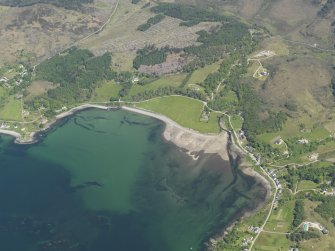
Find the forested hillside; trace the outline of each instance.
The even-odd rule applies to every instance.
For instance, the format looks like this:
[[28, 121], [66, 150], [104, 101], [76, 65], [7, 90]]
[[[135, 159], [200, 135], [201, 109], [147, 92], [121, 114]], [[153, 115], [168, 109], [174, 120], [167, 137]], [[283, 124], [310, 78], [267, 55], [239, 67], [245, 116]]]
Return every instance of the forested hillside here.
[[72, 48], [67, 51], [65, 55], [57, 55], [39, 65], [36, 69], [36, 79], [41, 80], [46, 80], [55, 84], [56, 88], [48, 91], [47, 95], [49, 105], [69, 104], [69, 103], [85, 101], [91, 96], [94, 89], [97, 85], [99, 81], [111, 77], [111, 71], [110, 67], [111, 61], [111, 55], [107, 53], [96, 58], [90, 51], [74, 48]]

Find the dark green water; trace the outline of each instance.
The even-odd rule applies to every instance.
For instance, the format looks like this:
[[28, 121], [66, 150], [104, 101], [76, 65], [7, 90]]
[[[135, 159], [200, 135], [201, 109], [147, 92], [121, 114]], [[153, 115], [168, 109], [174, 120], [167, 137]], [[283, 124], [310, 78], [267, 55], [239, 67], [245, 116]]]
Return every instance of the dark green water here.
[[164, 141], [162, 134], [165, 125], [154, 119], [123, 111], [108, 112], [96, 110], [88, 110], [79, 113], [56, 127], [37, 144], [26, 146], [15, 145], [12, 138], [1, 135], [0, 150], [0, 250], [9, 251], [124, 251], [168, 251], [201, 250], [208, 237], [221, 230], [245, 209], [254, 207], [264, 196], [264, 189], [254, 184], [254, 180], [241, 174], [217, 156], [203, 154], [196, 162], [178, 148]]

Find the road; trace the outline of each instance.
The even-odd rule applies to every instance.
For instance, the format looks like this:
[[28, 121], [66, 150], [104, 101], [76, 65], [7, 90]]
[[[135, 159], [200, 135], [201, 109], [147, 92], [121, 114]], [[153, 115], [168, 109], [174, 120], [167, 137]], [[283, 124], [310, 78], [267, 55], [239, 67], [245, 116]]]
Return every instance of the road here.
[[279, 37], [279, 39], [280, 39], [287, 42], [292, 43], [303, 45], [310, 47], [317, 50], [328, 52], [335, 52], [335, 49], [327, 49], [316, 46], [316, 44], [311, 44], [304, 42], [296, 41]]
[[101, 32], [111, 20], [114, 15], [116, 12], [120, 2], [120, 0], [118, 0], [116, 3], [114, 8], [106, 22], [96, 31], [77, 41], [76, 41], [65, 49], [65, 50], [75, 45], [80, 43], [89, 38]]
[[278, 188], [275, 182], [271, 176], [260, 166], [260, 167], [262, 170], [273, 183], [275, 187], [275, 191], [272, 202], [271, 203], [269, 212], [263, 224], [260, 228], [260, 231], [257, 233], [255, 237], [252, 241], [250, 246], [249, 251], [251, 251], [253, 247], [261, 232], [264, 231], [264, 228], [268, 221], [273, 211], [274, 206], [276, 199], [276, 197], [278, 193]]
[[231, 116], [225, 113], [220, 112], [223, 114], [228, 117], [229, 125], [234, 135], [235, 141], [235, 145], [237, 145], [244, 153], [248, 154], [251, 159], [259, 166], [264, 174], [270, 179], [273, 184], [275, 188], [275, 190], [272, 201], [270, 207], [270, 209], [266, 217], [264, 222], [260, 228], [260, 230], [256, 235], [252, 242], [251, 242], [249, 250], [251, 251], [253, 247], [261, 232], [264, 231], [264, 228], [268, 221], [273, 211], [274, 206], [278, 192], [278, 188], [274, 180], [264, 169], [260, 164], [256, 157], [251, 153], [244, 148], [241, 144], [239, 140], [235, 130], [231, 122]]

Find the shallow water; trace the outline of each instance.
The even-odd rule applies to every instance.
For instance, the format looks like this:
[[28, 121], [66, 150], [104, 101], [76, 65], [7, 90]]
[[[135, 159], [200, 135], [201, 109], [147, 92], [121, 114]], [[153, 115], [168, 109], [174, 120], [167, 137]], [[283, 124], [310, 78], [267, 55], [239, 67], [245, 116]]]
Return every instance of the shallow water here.
[[201, 154], [199, 159], [195, 161], [180, 149], [162, 139], [163, 123], [154, 119], [120, 110], [112, 112], [96, 110], [87, 110], [61, 122], [38, 143], [30, 146], [15, 145], [10, 137], [2, 136], [0, 144], [0, 250], [13, 251], [69, 250], [84, 251], [108, 251], [115, 250], [158, 251], [201, 250], [208, 237], [220, 230], [245, 209], [254, 207], [264, 196], [264, 189], [254, 184], [254, 180], [243, 175], [217, 155]]

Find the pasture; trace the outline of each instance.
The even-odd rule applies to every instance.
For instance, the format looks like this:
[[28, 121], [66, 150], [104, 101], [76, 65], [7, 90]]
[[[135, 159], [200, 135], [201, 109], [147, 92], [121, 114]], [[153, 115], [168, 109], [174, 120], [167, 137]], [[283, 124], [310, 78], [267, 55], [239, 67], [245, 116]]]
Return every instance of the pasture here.
[[201, 102], [190, 98], [179, 96], [167, 96], [169, 97], [156, 98], [148, 101], [142, 102], [136, 105], [137, 107], [159, 113], [168, 117], [182, 126], [188, 128], [204, 133], [219, 133], [218, 117], [221, 115], [217, 113], [211, 113], [210, 117], [208, 122], [201, 122], [200, 119], [203, 110], [204, 104]]

